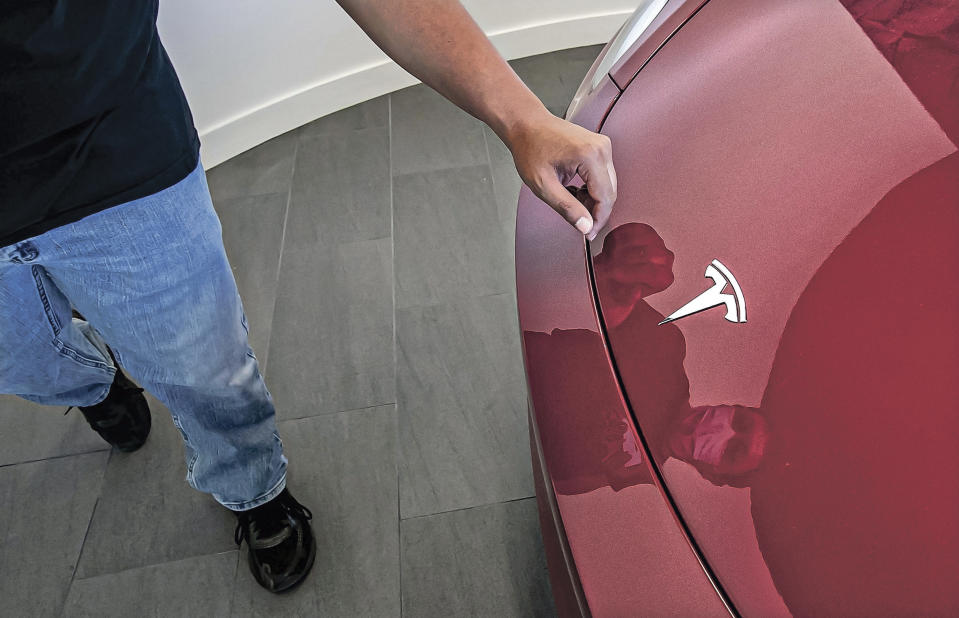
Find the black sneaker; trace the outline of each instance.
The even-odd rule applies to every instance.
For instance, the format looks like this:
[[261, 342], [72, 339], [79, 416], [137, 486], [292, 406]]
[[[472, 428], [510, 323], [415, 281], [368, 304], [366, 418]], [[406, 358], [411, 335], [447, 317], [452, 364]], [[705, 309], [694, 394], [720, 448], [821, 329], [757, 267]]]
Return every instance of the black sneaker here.
[[239, 519], [235, 533], [235, 539], [238, 547], [245, 539], [249, 547], [248, 562], [251, 572], [258, 583], [269, 591], [277, 593], [291, 590], [303, 581], [312, 568], [316, 553], [316, 545], [310, 522], [312, 515], [309, 509], [298, 503], [285, 488], [281, 493], [268, 502], [253, 509], [236, 513]]
[[138, 387], [117, 367], [113, 382], [106, 398], [98, 404], [85, 407], [77, 406], [91, 427], [95, 431], [107, 442], [122, 452], [131, 452], [137, 450], [145, 443], [151, 428], [151, 414], [146, 400], [142, 393], [143, 389]]

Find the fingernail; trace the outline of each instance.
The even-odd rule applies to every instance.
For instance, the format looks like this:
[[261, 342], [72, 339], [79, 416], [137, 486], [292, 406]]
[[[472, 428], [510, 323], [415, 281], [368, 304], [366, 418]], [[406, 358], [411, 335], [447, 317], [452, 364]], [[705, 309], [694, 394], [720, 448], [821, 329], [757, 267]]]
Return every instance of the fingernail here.
[[575, 226], [583, 235], [587, 234], [591, 231], [593, 224], [591, 218], [584, 216], [576, 220]]

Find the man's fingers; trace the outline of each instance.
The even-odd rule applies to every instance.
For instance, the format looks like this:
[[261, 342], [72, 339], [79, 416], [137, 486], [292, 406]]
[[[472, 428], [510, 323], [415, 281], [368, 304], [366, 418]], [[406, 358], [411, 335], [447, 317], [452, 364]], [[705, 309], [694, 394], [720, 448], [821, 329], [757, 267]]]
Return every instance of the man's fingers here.
[[572, 225], [584, 235], [590, 233], [594, 226], [592, 216], [585, 206], [578, 200], [560, 183], [558, 178], [550, 174], [540, 186], [539, 197], [560, 214]]
[[615, 168], [611, 156], [606, 162], [608, 171], [613, 187], [614, 194], [618, 189], [617, 178]]
[[[552, 134], [545, 129], [535, 134], [541, 143], [535, 148], [521, 142], [510, 147], [522, 178], [538, 197], [547, 203], [590, 240], [594, 240], [601, 229], [608, 222], [616, 195], [616, 174], [612, 164], [612, 150], [609, 138], [553, 117], [557, 130]], [[578, 175], [585, 183], [585, 187], [567, 190], [561, 183]]]
[[585, 179], [588, 193], [595, 205], [593, 209], [594, 225], [591, 232], [587, 237], [592, 241], [608, 221], [617, 195], [616, 186], [616, 176], [609, 153], [607, 152], [600, 156], [584, 162], [580, 167], [580, 176]]
[[594, 228], [588, 236], [588, 240], [592, 241], [606, 225], [610, 217], [615, 198], [615, 192], [610, 199], [596, 201], [596, 204], [593, 211], [594, 217]]

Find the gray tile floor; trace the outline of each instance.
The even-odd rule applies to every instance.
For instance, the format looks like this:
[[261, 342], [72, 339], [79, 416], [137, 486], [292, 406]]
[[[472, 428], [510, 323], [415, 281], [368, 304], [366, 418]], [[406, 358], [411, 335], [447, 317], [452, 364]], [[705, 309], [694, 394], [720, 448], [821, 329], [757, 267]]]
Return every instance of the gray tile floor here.
[[[108, 451], [76, 413], [68, 416], [5, 395], [0, 399], [0, 616], [252, 616], [548, 616], [554, 614], [538, 527], [527, 440], [525, 389], [516, 323], [512, 244], [516, 197], [520, 186], [507, 149], [490, 130], [424, 87], [415, 86], [330, 115], [261, 145], [209, 171], [208, 179], [250, 325], [252, 343], [278, 407], [279, 430], [291, 462], [289, 486], [314, 513], [320, 548], [313, 575], [298, 591], [278, 598], [257, 588], [232, 540], [233, 516], [186, 485], [179, 437], [163, 405], [151, 398], [155, 427], [147, 445], [133, 455]], [[554, 113], [561, 114], [599, 47], [586, 47], [513, 61], [513, 66]]]

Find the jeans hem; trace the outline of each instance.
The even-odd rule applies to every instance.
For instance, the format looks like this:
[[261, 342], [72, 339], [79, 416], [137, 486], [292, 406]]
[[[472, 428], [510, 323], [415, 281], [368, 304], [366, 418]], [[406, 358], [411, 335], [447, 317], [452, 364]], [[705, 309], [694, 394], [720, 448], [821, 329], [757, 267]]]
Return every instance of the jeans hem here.
[[112, 381], [110, 384], [106, 384], [103, 388], [102, 395], [95, 398], [95, 402], [91, 404], [87, 404], [82, 407], [90, 407], [98, 404], [102, 402], [106, 399], [109, 394], [112, 387]]
[[230, 510], [238, 512], [250, 510], [273, 499], [285, 489], [286, 485], [286, 475], [285, 471], [283, 475], [280, 479], [274, 486], [274, 487], [264, 494], [252, 500], [236, 503], [229, 503], [218, 500], [220, 504]]

